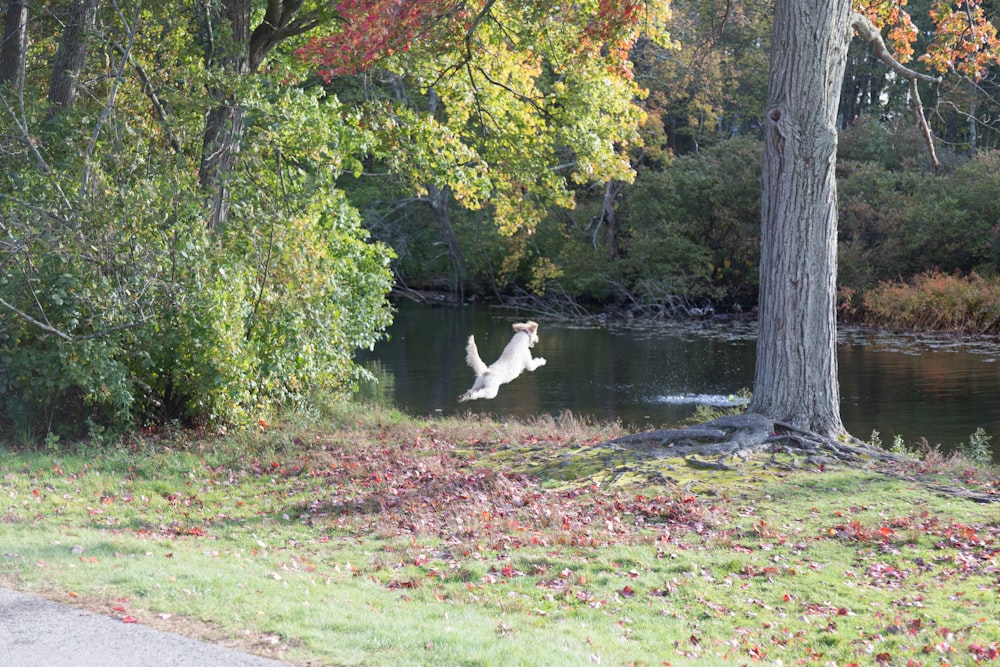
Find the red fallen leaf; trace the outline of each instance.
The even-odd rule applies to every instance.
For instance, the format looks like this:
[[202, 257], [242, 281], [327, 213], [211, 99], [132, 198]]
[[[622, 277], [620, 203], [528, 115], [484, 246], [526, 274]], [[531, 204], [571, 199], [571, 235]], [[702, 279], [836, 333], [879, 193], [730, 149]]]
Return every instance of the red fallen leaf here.
[[112, 607], [112, 610], [124, 613], [125, 612], [127, 611], [125, 607], [121, 605], [116, 605]]
[[892, 663], [892, 658], [890, 653], [886, 652], [879, 653], [875, 655], [876, 662], [880, 665], [888, 665]]
[[139, 623], [138, 619], [132, 616], [125, 616], [120, 620], [124, 623]]
[[986, 647], [977, 643], [969, 644], [969, 650], [977, 661], [990, 661], [995, 660], [998, 656], [998, 649], [995, 647]]
[[630, 598], [634, 596], [635, 592], [630, 586], [626, 585], [624, 588], [618, 591], [619, 595], [623, 597]]

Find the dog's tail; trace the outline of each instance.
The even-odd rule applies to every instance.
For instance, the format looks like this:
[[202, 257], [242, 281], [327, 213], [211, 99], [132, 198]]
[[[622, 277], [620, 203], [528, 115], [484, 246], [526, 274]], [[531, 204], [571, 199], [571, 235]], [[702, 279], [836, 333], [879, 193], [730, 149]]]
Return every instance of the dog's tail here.
[[488, 367], [480, 358], [476, 344], [473, 335], [470, 335], [466, 348], [467, 354], [466, 360], [468, 364], [474, 371], [477, 376], [480, 376], [486, 373]]

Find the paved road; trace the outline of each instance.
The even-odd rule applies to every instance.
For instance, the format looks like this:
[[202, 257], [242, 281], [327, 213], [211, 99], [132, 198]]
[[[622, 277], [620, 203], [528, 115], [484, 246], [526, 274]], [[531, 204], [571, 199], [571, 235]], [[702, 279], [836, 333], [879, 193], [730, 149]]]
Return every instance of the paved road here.
[[286, 663], [250, 655], [219, 646], [156, 630], [138, 623], [131, 624], [18, 592], [0, 589], [0, 667], [290, 667]]

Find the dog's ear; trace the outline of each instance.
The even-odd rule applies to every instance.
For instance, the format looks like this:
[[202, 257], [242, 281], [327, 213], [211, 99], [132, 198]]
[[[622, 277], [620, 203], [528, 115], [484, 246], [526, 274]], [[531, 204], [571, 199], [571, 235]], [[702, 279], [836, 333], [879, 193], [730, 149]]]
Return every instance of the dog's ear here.
[[533, 321], [530, 321], [522, 323], [513, 323], [513, 330], [516, 332], [527, 332], [533, 334], [537, 331], [538, 327], [537, 323]]
[[525, 325], [527, 330], [532, 333], [537, 332], [538, 326], [537, 322], [532, 321], [528, 321]]

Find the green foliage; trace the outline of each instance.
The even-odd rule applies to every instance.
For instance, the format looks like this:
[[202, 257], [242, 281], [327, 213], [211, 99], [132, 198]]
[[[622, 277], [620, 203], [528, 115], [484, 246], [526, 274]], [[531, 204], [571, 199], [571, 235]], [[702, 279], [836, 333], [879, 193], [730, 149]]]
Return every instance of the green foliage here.
[[669, 276], [683, 276], [700, 286], [701, 291], [747, 302], [756, 301], [759, 254], [761, 142], [741, 136], [694, 155], [677, 157], [663, 172], [641, 172], [634, 187], [628, 191], [622, 213], [627, 222], [622, 243], [627, 258], [623, 261], [625, 272], [633, 275], [663, 279]]
[[[164, 62], [152, 75], [165, 118], [149, 113], [149, 93], [140, 77], [119, 76], [115, 64], [103, 74], [116, 83], [114, 99], [107, 90], [80, 97], [76, 105], [45, 123], [44, 66], [28, 74], [23, 114], [8, 106], [1, 109], [6, 151], [0, 174], [0, 417], [23, 439], [100, 439], [137, 424], [174, 422], [220, 426], [249, 424], [284, 405], [301, 405], [317, 392], [344, 392], [353, 386], [360, 372], [351, 359], [355, 349], [372, 346], [389, 324], [390, 249], [369, 241], [358, 214], [335, 186], [343, 168], [358, 169], [358, 156], [371, 148], [371, 137], [336, 99], [286, 83], [288, 68], [235, 85], [246, 106], [245, 128], [238, 164], [227, 180], [232, 210], [228, 224], [211, 232], [205, 224], [205, 196], [196, 176], [208, 97], [179, 94], [178, 80], [195, 89], [210, 77], [200, 69], [199, 46], [181, 23], [152, 15], [144, 18], [159, 25], [161, 40], [137, 39], [133, 63]], [[110, 35], [124, 28], [102, 15]], [[105, 66], [103, 54], [88, 64], [95, 71]]]
[[907, 446], [902, 436], [898, 434], [894, 436], [891, 445], [885, 447], [878, 430], [873, 430], [869, 438], [868, 442], [872, 447], [879, 448], [883, 448], [895, 454], [912, 458], [919, 458], [919, 453]]
[[[346, 390], [356, 374], [351, 356], [358, 347], [370, 347], [390, 321], [385, 296], [391, 283], [387, 267], [389, 254], [383, 246], [367, 244], [356, 213], [335, 195], [281, 221], [276, 211], [265, 212], [259, 219], [243, 218], [220, 235], [210, 235], [199, 217], [173, 218], [168, 227], [154, 221], [165, 201], [149, 201], [141, 219], [132, 207], [132, 233], [114, 236], [113, 219], [86, 231], [49, 228], [7, 266], [0, 295], [21, 311], [74, 339], [68, 340], [8, 311], [1, 329], [4, 411], [20, 428], [42, 433], [57, 431], [80, 438], [86, 419], [120, 428], [137, 420], [158, 422], [178, 418], [193, 422], [242, 425], [278, 404], [304, 401], [316, 390]], [[98, 265], [97, 255], [109, 261]]]
[[884, 281], [911, 278], [930, 268], [944, 273], [961, 272], [994, 275], [1000, 263], [1000, 246], [996, 225], [1000, 217], [1000, 206], [995, 198], [983, 195], [1000, 186], [1000, 152], [982, 152], [941, 169], [940, 173], [922, 172], [906, 166], [896, 170], [885, 165], [883, 160], [863, 162], [844, 160], [838, 167], [839, 225], [839, 279], [841, 284], [856, 289], [869, 289]]
[[978, 427], [975, 432], [971, 434], [968, 443], [960, 443], [957, 448], [958, 452], [973, 464], [985, 468], [989, 468], [993, 462], [992, 448], [990, 444], [992, 436], [988, 435], [982, 427]]

